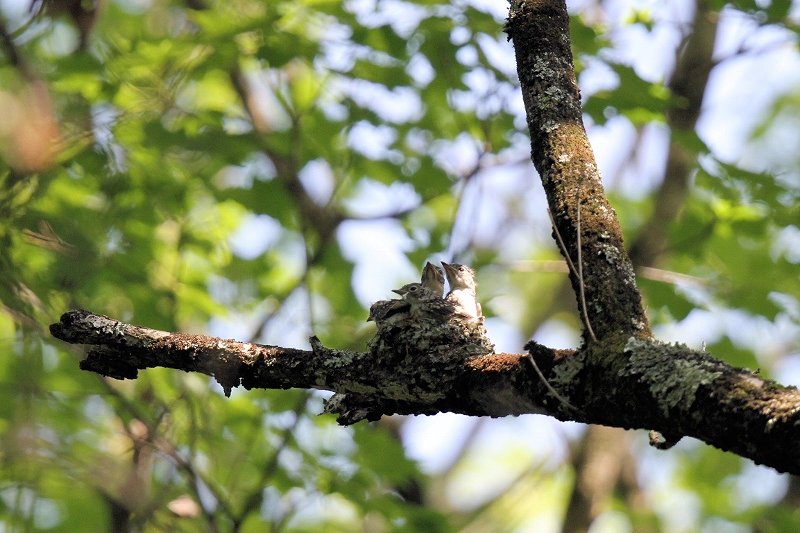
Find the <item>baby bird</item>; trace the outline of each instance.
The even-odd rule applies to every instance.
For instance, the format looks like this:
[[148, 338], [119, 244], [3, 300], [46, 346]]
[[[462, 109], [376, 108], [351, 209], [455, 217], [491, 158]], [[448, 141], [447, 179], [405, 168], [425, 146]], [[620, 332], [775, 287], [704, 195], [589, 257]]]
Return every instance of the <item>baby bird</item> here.
[[402, 296], [404, 300], [410, 304], [409, 316], [415, 320], [425, 322], [432, 320], [436, 322], [446, 322], [455, 310], [453, 305], [443, 300], [441, 296], [441, 291], [437, 292], [426, 287], [421, 283], [410, 283], [405, 285], [402, 288], [392, 291]]
[[395, 299], [391, 300], [381, 300], [374, 303], [370, 308], [369, 315], [367, 321], [383, 322], [392, 317], [401, 315], [403, 313], [407, 314], [410, 310], [410, 303], [401, 299]]
[[389, 300], [382, 300], [375, 303], [371, 306], [369, 316], [367, 321], [384, 322], [391, 319], [393, 321], [397, 319], [407, 318], [411, 314], [418, 315], [419, 305], [421, 301], [441, 298], [441, 290], [438, 297], [434, 291], [427, 288], [421, 283], [409, 283], [398, 289], [391, 290], [393, 292], [400, 295], [403, 299]]
[[438, 297], [435, 291], [428, 288], [421, 283], [409, 283], [399, 289], [395, 289], [391, 291], [402, 296], [404, 301], [409, 302], [412, 306], [422, 301], [427, 300], [434, 299]]
[[445, 276], [441, 268], [435, 266], [431, 263], [427, 262], [422, 272], [421, 281], [421, 285], [432, 292], [437, 298], [441, 298], [443, 296]]
[[480, 305], [477, 301], [476, 294], [476, 288], [475, 273], [473, 269], [467, 266], [458, 264], [450, 264], [442, 262], [450, 287], [450, 291], [444, 299], [455, 306], [455, 313], [471, 321], [480, 321], [483, 317]]

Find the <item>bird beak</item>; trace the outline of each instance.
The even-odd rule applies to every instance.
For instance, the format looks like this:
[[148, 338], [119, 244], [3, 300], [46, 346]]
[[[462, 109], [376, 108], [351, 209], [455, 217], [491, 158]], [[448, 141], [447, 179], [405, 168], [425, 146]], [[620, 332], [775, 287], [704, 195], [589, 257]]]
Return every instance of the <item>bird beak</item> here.
[[405, 293], [406, 292], [401, 289], [394, 289], [391, 291], [401, 296], [405, 294]]
[[450, 264], [443, 262], [441, 263], [444, 268], [446, 272], [454, 272], [455, 270]]

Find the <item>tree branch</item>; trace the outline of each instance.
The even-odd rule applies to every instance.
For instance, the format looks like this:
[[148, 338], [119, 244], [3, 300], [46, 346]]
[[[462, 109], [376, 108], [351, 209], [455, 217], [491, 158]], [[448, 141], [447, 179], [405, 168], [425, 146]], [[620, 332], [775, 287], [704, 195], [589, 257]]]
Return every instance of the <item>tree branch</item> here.
[[650, 428], [670, 434], [691, 436], [780, 470], [800, 474], [800, 457], [792, 443], [800, 442], [800, 393], [796, 388], [783, 386], [685, 347], [630, 337], [627, 342], [614, 346], [609, 343], [593, 344], [579, 351], [550, 349], [532, 342], [526, 347], [552, 387], [576, 409], [571, 409], [556, 399], [533, 370], [528, 354], [489, 354], [450, 360], [431, 353], [355, 352], [329, 349], [312, 336], [310, 351], [246, 343], [200, 335], [164, 332], [127, 324], [86, 311], [76, 310], [64, 314], [50, 329], [54, 336], [71, 343], [92, 345], [80, 368], [118, 379], [137, 377], [138, 370], [160, 366], [213, 375], [229, 394], [232, 387], [285, 389], [295, 387], [334, 391], [337, 399], [329, 403], [325, 410], [339, 415], [340, 423], [352, 423], [364, 418], [375, 419], [384, 414], [429, 414], [444, 412], [497, 417], [530, 413], [548, 414], [560, 419], [627, 428]]
[[[566, 244], [562, 254], [568, 253], [574, 264], [578, 264], [580, 240], [583, 270], [585, 298], [578, 297], [580, 315], [587, 318], [598, 339], [619, 335], [650, 336], [649, 326], [635, 281], [634, 271], [623, 245], [622, 233], [615, 212], [606, 199], [598, 169], [583, 125], [579, 90], [576, 83], [570, 47], [568, 16], [564, 0], [512, 0], [506, 30], [514, 45], [518, 71], [532, 144], [532, 160], [541, 178], [557, 230]], [[575, 295], [581, 294], [581, 283], [576, 272], [572, 271], [570, 277]], [[581, 239], [578, 239], [579, 218]]]
[[705, 0], [696, 0], [695, 13], [691, 30], [677, 52], [675, 69], [669, 80], [668, 87], [679, 104], [669, 110], [666, 117], [666, 122], [672, 133], [669, 143], [664, 178], [656, 194], [656, 201], [651, 216], [642, 226], [638, 237], [631, 248], [630, 256], [637, 265], [657, 266], [669, 246], [669, 223], [676, 219], [687, 198], [692, 171], [696, 166], [696, 154], [689, 150], [679, 136], [692, 134], [699, 118], [710, 73], [714, 66], [713, 53], [720, 15]]
[[[605, 510], [615, 488], [622, 485], [631, 506], [636, 508], [639, 497], [630, 495], [639, 491], [637, 482], [629, 483], [636, 476], [629, 471], [636, 468], [629, 452], [629, 442], [619, 431], [600, 426], [590, 426], [579, 446], [575, 462], [576, 480], [571, 498], [565, 513], [564, 533], [587, 530], [594, 519]], [[675, 51], [675, 68], [667, 85], [679, 104], [666, 114], [666, 123], [673, 133], [692, 134], [701, 110], [703, 97], [713, 64], [712, 58], [719, 17], [706, 0], [696, 0], [694, 21], [683, 43]], [[665, 282], [680, 275], [664, 276], [664, 272], [651, 267], [658, 265], [668, 248], [670, 224], [676, 219], [686, 200], [689, 190], [690, 177], [695, 164], [694, 154], [689, 151], [678, 135], [672, 135], [668, 145], [668, 153], [663, 180], [655, 196], [656, 200], [650, 217], [640, 228], [630, 248], [630, 258], [637, 267], [637, 275]], [[565, 293], [567, 284], [563, 284], [558, 292]], [[609, 440], [617, 438], [617, 443], [609, 447]], [[682, 276], [685, 283], [690, 276]], [[670, 439], [669, 444], [677, 441]]]
[[[229, 395], [232, 388], [309, 388], [336, 392], [325, 408], [345, 424], [389, 414], [429, 414], [445, 411], [475, 416], [505, 416], [539, 412], [564, 420], [628, 428], [651, 428], [670, 435], [691, 436], [779, 470], [800, 474], [800, 457], [793, 444], [800, 441], [800, 391], [783, 386], [680, 345], [667, 345], [652, 339], [615, 214], [606, 199], [582, 123], [579, 96], [572, 68], [566, 10], [563, 0], [513, 0], [507, 30], [514, 42], [532, 141], [534, 163], [541, 176], [558, 232], [563, 238], [565, 256], [584, 259], [585, 295], [579, 302], [599, 341], [588, 343], [580, 350], [556, 350], [530, 342], [525, 354], [496, 354], [484, 345], [470, 353], [457, 337], [438, 337], [438, 326], [419, 325], [403, 334], [378, 337], [367, 353], [326, 348], [313, 336], [310, 351], [159, 331], [126, 324], [84, 311], [69, 311], [50, 329], [54, 336], [68, 342], [92, 345], [80, 368], [115, 378], [135, 378], [139, 370], [160, 366], [212, 375]], [[577, 295], [581, 282], [575, 268], [570, 277]]]

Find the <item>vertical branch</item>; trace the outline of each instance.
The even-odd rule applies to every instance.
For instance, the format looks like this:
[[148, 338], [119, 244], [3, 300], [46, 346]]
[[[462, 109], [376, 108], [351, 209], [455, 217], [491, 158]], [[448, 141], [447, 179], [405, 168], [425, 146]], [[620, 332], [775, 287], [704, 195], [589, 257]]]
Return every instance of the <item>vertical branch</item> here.
[[[557, 231], [563, 238], [565, 245], [563, 253], [571, 257], [571, 263], [578, 263], [578, 231], [581, 233], [581, 270], [584, 275], [583, 286], [576, 270], [570, 271], [570, 278], [582, 315], [591, 326], [598, 340], [615, 335], [650, 337], [649, 326], [635, 281], [632, 265], [623, 245], [621, 229], [615, 212], [606, 199], [597, 166], [583, 125], [579, 90], [576, 82], [570, 47], [568, 16], [564, 0], [512, 0], [506, 30], [514, 45], [518, 71], [532, 144], [532, 160], [541, 178]], [[582, 204], [581, 225], [578, 224], [578, 203]]]
[[714, 67], [713, 52], [718, 27], [719, 15], [706, 0], [695, 0], [695, 11], [691, 31], [685, 38], [676, 52], [676, 65], [667, 86], [679, 104], [669, 110], [666, 116], [666, 123], [672, 134], [669, 144], [667, 161], [664, 171], [664, 178], [656, 194], [658, 199], [648, 220], [643, 224], [636, 241], [631, 248], [630, 255], [637, 266], [656, 266], [669, 245], [668, 233], [669, 223], [677, 217], [688, 196], [690, 177], [696, 165], [696, 154], [685, 146], [674, 133], [679, 132], [693, 132], [700, 115], [704, 96], [711, 71]]

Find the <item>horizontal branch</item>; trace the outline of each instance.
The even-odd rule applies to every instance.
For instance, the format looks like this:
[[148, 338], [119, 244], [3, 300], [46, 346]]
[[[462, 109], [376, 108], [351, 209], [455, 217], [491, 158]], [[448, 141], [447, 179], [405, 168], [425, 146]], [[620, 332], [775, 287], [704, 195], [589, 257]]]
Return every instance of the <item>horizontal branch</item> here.
[[469, 357], [445, 367], [434, 358], [416, 357], [399, 359], [392, 354], [341, 351], [325, 347], [313, 336], [310, 351], [239, 342], [206, 336], [164, 332], [127, 324], [77, 309], [64, 314], [50, 329], [54, 336], [69, 343], [92, 345], [80, 368], [117, 379], [136, 378], [138, 370], [160, 366], [207, 374], [218, 380], [228, 395], [233, 386], [270, 389], [309, 388], [336, 392], [325, 410], [338, 415], [340, 423], [352, 423], [362, 419], [376, 419], [383, 414], [431, 414], [444, 411], [468, 415], [497, 417], [530, 413], [548, 414], [559, 419], [621, 427], [655, 429], [667, 435], [690, 436], [782, 471], [800, 474], [800, 457], [794, 444], [800, 441], [800, 393], [796, 388], [783, 386], [683, 346], [629, 338], [623, 346], [597, 342], [580, 351], [552, 349], [530, 342], [526, 354], [492, 354]]

